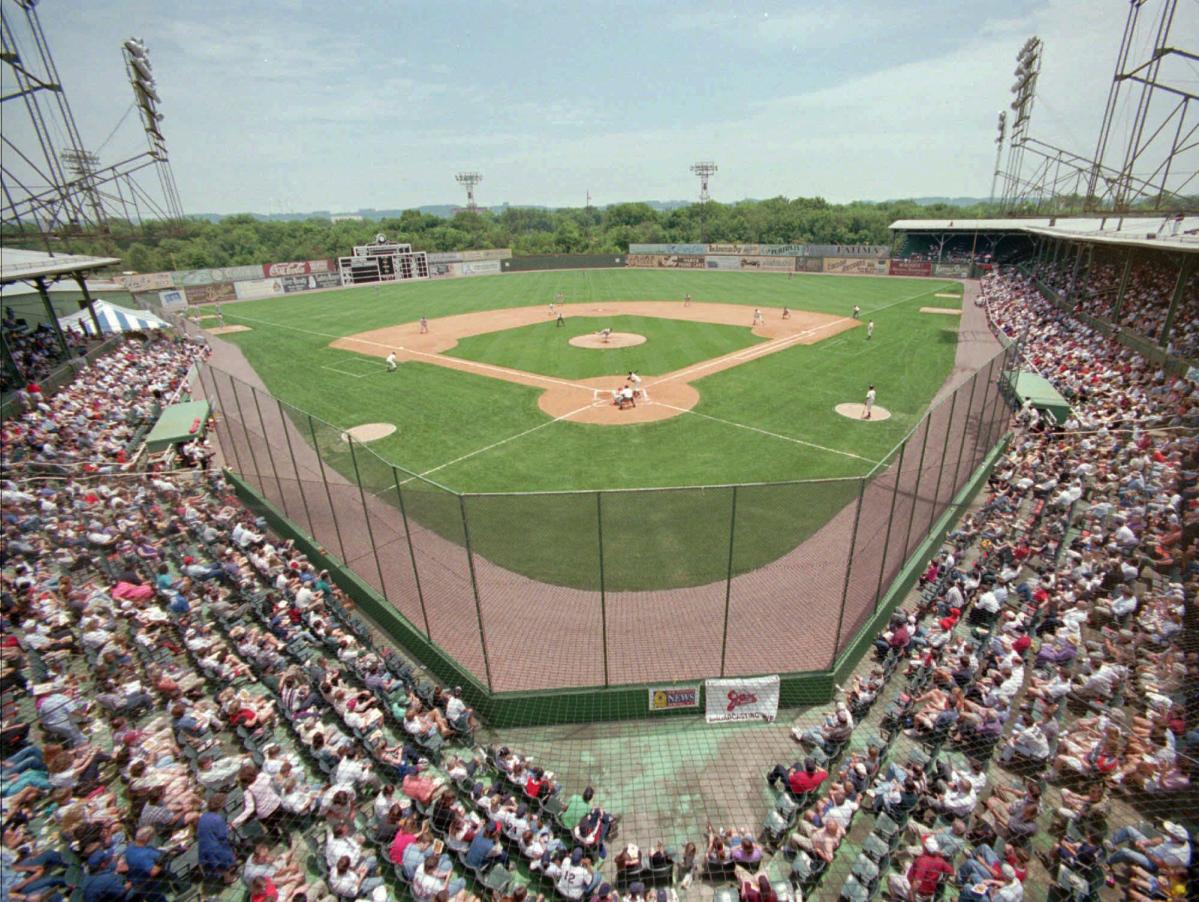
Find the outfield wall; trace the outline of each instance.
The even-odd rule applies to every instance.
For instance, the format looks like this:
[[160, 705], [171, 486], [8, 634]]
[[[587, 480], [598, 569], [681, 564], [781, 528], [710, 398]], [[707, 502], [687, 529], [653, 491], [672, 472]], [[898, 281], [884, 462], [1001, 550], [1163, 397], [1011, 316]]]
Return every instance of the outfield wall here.
[[683, 489], [464, 495], [395, 467], [335, 428], [217, 369], [201, 370], [202, 393], [214, 405], [224, 461], [243, 486], [330, 560], [348, 568], [400, 624], [391, 634], [410, 648], [416, 636], [438, 663], [465, 674], [488, 696], [701, 681], [706, 678], [779, 672], [811, 678], [802, 684], [815, 693], [860, 645], [862, 634], [885, 611], [890, 587], [914, 566], [963, 491], [981, 472], [1004, 432], [1008, 412], [999, 389], [1011, 353], [1005, 349], [926, 415], [908, 436], [866, 477], [773, 484], [711, 486]]
[[563, 254], [561, 255], [533, 255], [509, 258], [502, 262], [502, 271], [507, 272], [586, 268], [610, 268], [626, 266], [626, 256], [622, 254]]

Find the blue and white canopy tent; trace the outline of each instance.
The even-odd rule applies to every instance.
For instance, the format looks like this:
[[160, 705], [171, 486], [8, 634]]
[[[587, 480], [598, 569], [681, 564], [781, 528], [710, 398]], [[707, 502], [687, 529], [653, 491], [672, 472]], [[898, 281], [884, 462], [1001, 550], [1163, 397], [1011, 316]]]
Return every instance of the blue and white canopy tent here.
[[[149, 311], [129, 309], [97, 298], [93, 303], [95, 314], [103, 334], [122, 333], [132, 331], [149, 331], [167, 328], [167, 323]], [[95, 324], [87, 310], [81, 310], [67, 316], [59, 318], [59, 323], [64, 330], [78, 328], [88, 334], [95, 334]]]

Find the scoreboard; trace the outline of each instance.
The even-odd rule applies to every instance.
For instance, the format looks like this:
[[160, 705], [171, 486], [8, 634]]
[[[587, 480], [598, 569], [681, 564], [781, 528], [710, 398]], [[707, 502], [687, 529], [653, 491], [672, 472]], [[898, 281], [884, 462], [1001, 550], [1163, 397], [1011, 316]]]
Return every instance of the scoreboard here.
[[426, 251], [413, 251], [410, 244], [389, 242], [384, 235], [378, 234], [374, 243], [354, 247], [352, 256], [339, 257], [339, 272], [342, 285], [351, 285], [430, 278]]

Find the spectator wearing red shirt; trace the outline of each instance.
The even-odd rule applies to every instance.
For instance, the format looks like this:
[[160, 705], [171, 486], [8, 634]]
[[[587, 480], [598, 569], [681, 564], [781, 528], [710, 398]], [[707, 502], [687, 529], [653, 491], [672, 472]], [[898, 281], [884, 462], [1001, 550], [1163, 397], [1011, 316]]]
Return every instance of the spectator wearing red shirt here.
[[827, 771], [818, 768], [812, 758], [806, 758], [802, 767], [797, 763], [787, 770], [783, 765], [776, 765], [768, 776], [768, 782], [773, 786], [777, 786], [778, 781], [785, 780], [790, 791], [797, 797], [816, 790], [828, 777]]
[[951, 877], [954, 872], [950, 864], [939, 853], [939, 847], [934, 837], [927, 837], [924, 842], [924, 851], [915, 858], [907, 873], [907, 878], [914, 896], [933, 896], [943, 877]]

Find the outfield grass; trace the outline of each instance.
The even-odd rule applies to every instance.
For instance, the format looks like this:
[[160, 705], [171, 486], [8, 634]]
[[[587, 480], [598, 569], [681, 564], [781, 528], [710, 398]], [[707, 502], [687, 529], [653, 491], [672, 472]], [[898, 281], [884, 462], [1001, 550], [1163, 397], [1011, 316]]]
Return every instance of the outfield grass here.
[[[843, 481], [739, 493], [733, 573], [750, 571], [790, 551], [856, 495], [857, 483], [916, 423], [952, 368], [959, 325], [955, 317], [919, 313], [920, 306], [961, 306], [934, 293], [961, 292], [960, 284], [934, 280], [732, 273], [584, 270], [383, 286], [222, 305], [227, 324], [244, 323], [252, 330], [222, 337], [239, 345], [274, 395], [341, 428], [368, 422], [396, 422], [399, 432], [368, 447], [383, 459], [461, 493], [491, 493], [766, 483], [841, 476]], [[559, 291], [571, 302], [598, 300], [672, 300], [690, 292], [696, 304], [708, 301], [848, 315], [855, 303], [877, 326], [872, 341], [858, 328], [813, 345], [793, 347], [694, 382], [702, 397], [694, 412], [655, 423], [615, 427], [553, 421], [536, 406], [540, 390], [428, 364], [406, 363], [390, 376], [375, 359], [327, 347], [332, 339], [421, 317], [549, 303]], [[465, 499], [473, 548], [495, 563], [544, 581], [583, 588], [598, 588], [598, 531], [603, 530], [605, 587], [611, 591], [701, 584], [724, 577], [729, 568], [730, 492], [710, 490], [605, 495], [598, 516], [595, 495]], [[569, 359], [557, 337], [544, 347], [545, 324], [462, 341], [455, 354], [563, 376]], [[456, 498], [413, 482], [408, 516], [458, 543], [463, 533]], [[637, 332], [667, 324], [679, 327], [667, 352], [656, 337], [640, 347], [645, 354], [683, 352], [683, 344], [715, 341], [701, 325], [650, 319]], [[832, 410], [837, 403], [860, 400], [871, 382], [892, 419], [870, 423], [846, 419]], [[321, 453], [338, 470], [352, 476], [348, 454], [331, 443]], [[595, 375], [610, 372], [603, 352], [573, 349], [602, 367]], [[665, 359], [634, 367], [649, 373], [683, 365]], [[722, 352], [703, 349], [700, 360]]]
[[[748, 347], [765, 340], [753, 334], [749, 327], [681, 321], [640, 316], [614, 316], [600, 320], [590, 317], [568, 318], [560, 328], [554, 321], [473, 336], [460, 340], [456, 347], [444, 353], [449, 356], [568, 379], [580, 379], [631, 372], [659, 375]], [[570, 338], [596, 333], [598, 324], [618, 332], [641, 334], [647, 339], [644, 344], [623, 348], [580, 348], [569, 344]]]

